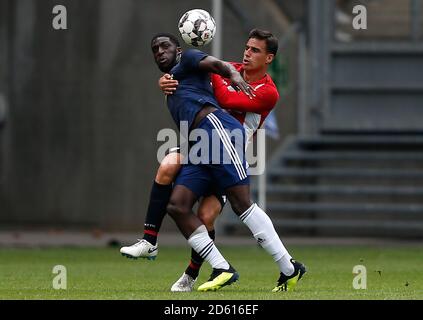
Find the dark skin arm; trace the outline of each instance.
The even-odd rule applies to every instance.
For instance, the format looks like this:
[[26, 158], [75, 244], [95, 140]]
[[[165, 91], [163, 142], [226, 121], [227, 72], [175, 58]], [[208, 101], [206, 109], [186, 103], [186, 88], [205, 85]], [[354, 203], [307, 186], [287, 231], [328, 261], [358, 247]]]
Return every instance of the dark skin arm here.
[[[202, 71], [216, 73], [223, 76], [223, 77], [231, 79], [232, 85], [237, 91], [242, 90], [250, 99], [255, 96], [251, 88], [231, 64], [225, 62], [210, 56], [208, 56], [200, 62], [199, 66]], [[173, 79], [171, 75], [165, 73], [159, 80], [158, 84], [162, 91], [167, 95], [171, 95], [176, 89], [178, 85], [178, 81]]]
[[220, 75], [226, 78], [231, 80], [231, 84], [236, 90], [240, 90], [250, 97], [250, 98], [254, 96], [253, 89], [249, 85], [242, 77], [238, 71], [230, 64], [220, 60], [212, 56], [208, 56], [199, 62], [199, 67], [201, 71], [215, 73]]

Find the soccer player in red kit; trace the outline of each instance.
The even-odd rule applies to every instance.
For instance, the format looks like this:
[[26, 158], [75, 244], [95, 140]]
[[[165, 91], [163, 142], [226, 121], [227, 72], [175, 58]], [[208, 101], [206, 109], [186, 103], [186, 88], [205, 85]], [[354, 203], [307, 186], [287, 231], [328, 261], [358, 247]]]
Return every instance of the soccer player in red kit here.
[[[215, 74], [211, 74], [211, 78], [214, 94], [220, 106], [228, 112], [242, 124], [246, 133], [246, 138], [250, 141], [261, 126], [268, 115], [275, 106], [279, 98], [277, 88], [267, 72], [268, 65], [273, 61], [274, 54], [277, 49], [277, 40], [268, 32], [256, 29], [251, 31], [245, 49], [242, 63], [231, 63], [240, 73], [253, 90], [253, 96], [249, 96], [234, 89], [229, 80]], [[159, 198], [164, 199], [166, 194], [178, 172], [180, 167], [181, 155], [177, 152], [171, 152], [162, 162], [158, 171], [152, 191], [152, 196], [144, 227], [144, 238], [132, 246], [122, 248], [120, 253], [133, 258], [140, 257], [154, 259], [157, 254], [157, 237], [160, 226], [166, 212], [159, 208]], [[198, 216], [206, 227], [211, 238], [215, 239], [214, 223], [223, 208], [225, 201], [224, 195], [211, 194], [201, 200], [198, 210]], [[297, 261], [292, 260], [290, 255], [286, 252], [283, 261], [278, 262], [281, 272], [281, 277], [273, 291], [292, 290], [305, 272], [305, 267]], [[172, 287], [170, 291], [191, 291], [198, 276], [203, 260], [199, 254], [192, 250], [190, 263], [185, 271]], [[170, 75], [166, 74], [159, 81], [160, 86], [166, 95], [172, 94], [176, 90], [178, 82], [172, 79]]]
[[[275, 106], [279, 98], [279, 95], [276, 87], [270, 76], [266, 74], [261, 78], [251, 78], [251, 80], [245, 79], [254, 90], [254, 97], [250, 98], [246, 95], [234, 90], [230, 84], [228, 79], [225, 79], [218, 75], [213, 74], [211, 75], [214, 93], [221, 106], [225, 109], [242, 124], [247, 134], [247, 138], [251, 140], [257, 129], [261, 127], [264, 121], [270, 112]], [[246, 56], [243, 63], [231, 63], [240, 73], [246, 75], [244, 71], [251, 63], [248, 53], [255, 48], [250, 48], [247, 44]]]

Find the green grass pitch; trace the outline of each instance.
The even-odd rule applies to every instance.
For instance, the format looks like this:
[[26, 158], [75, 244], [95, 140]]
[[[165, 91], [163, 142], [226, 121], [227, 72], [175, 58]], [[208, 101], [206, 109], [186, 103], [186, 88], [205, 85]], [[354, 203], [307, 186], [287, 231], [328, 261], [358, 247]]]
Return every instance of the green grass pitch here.
[[[331, 300], [346, 299], [423, 299], [423, 250], [419, 247], [386, 247], [345, 246], [341, 247], [329, 246], [290, 246], [290, 250], [298, 260], [307, 265], [308, 272], [299, 283], [295, 292], [270, 293], [278, 277], [277, 267], [270, 257], [261, 249], [255, 246], [221, 247], [221, 251], [240, 273], [240, 281], [217, 292], [170, 293], [170, 286], [182, 273], [187, 263], [189, 250], [185, 247], [160, 247], [157, 261], [131, 260], [120, 256], [118, 248], [61, 248], [39, 249], [0, 249], [0, 299], [139, 299], [143, 300], [160, 299], [170, 300], [177, 299], [191, 300], [208, 299], [270, 300], [327, 299]], [[355, 265], [365, 265], [367, 272], [367, 290], [355, 290], [352, 285], [354, 276], [352, 271]], [[67, 290], [53, 290], [53, 280], [57, 275], [52, 272], [54, 265], [65, 265], [67, 273]], [[211, 271], [209, 265], [204, 265], [196, 286], [206, 281]]]

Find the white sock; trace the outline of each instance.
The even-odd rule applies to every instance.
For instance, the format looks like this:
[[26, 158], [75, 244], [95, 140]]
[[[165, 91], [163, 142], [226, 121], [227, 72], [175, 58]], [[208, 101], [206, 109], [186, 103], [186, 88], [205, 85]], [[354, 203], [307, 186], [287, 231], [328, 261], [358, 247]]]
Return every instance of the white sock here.
[[215, 245], [212, 239], [209, 237], [208, 232], [205, 226], [201, 225], [191, 234], [188, 240], [189, 245], [204, 259], [215, 269], [229, 269], [229, 264], [221, 254]]
[[272, 222], [266, 213], [255, 204], [254, 204], [239, 217], [250, 230], [257, 241], [263, 249], [271, 255], [282, 273], [289, 276], [295, 271], [293, 265], [290, 260], [292, 258], [284, 246], [275, 230]]
[[277, 261], [276, 261], [278, 265], [281, 272], [286, 275], [289, 276], [293, 274], [295, 270], [294, 266], [291, 261], [292, 257], [287, 253], [280, 259]]

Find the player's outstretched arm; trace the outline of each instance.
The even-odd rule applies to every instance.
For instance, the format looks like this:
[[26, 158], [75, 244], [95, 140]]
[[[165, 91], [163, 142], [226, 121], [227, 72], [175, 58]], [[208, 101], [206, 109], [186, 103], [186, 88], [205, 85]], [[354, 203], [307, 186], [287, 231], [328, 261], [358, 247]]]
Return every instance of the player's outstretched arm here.
[[232, 85], [236, 90], [240, 90], [250, 97], [254, 96], [253, 90], [248, 84], [242, 77], [238, 71], [230, 64], [216, 58], [212, 56], [208, 56], [199, 62], [199, 68], [204, 71], [218, 74], [226, 78], [230, 79]]

